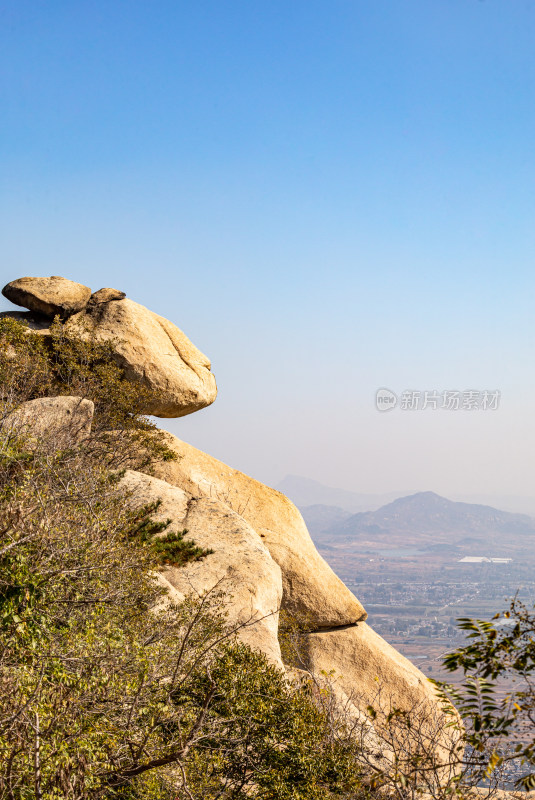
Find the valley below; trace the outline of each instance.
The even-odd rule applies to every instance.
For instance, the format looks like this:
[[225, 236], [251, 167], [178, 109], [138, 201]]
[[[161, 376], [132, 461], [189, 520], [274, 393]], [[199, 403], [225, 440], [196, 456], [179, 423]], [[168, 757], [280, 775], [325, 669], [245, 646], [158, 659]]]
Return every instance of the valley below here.
[[443, 657], [465, 642], [465, 633], [457, 627], [458, 618], [473, 617], [487, 620], [506, 610], [511, 599], [516, 595], [527, 605], [532, 605], [535, 600], [535, 558], [524, 558], [521, 563], [462, 563], [446, 554], [401, 554], [401, 547], [396, 554], [383, 550], [359, 552], [349, 547], [326, 547], [319, 545], [320, 552], [330, 565], [361, 601], [367, 610], [370, 624], [378, 633], [423, 671], [430, 678], [455, 683], [463, 677], [447, 672], [442, 665]]
[[[453, 502], [432, 492], [422, 492], [397, 499], [373, 511], [353, 513], [347, 509], [319, 504], [300, 507], [318, 550], [331, 567], [363, 604], [369, 615], [368, 621], [375, 630], [430, 678], [455, 684], [461, 681], [464, 676], [445, 671], [442, 661], [445, 655], [465, 643], [465, 634], [458, 626], [458, 618], [470, 617], [488, 620], [507, 609], [512, 598], [516, 596], [528, 606], [535, 604], [535, 521], [529, 515], [502, 511], [485, 505]], [[500, 693], [508, 691], [505, 683], [500, 686]]]

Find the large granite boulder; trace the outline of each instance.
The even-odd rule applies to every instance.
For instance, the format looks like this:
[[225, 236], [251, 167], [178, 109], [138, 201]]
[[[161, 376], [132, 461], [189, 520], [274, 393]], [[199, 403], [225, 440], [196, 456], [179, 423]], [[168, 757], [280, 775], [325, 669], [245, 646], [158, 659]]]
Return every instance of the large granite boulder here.
[[201, 548], [214, 551], [195, 562], [190, 562], [179, 568], [170, 566], [162, 569], [163, 579], [182, 596], [193, 594], [200, 595], [217, 587], [225, 596], [224, 604], [231, 624], [242, 625], [238, 633], [239, 638], [251, 647], [262, 651], [273, 663], [283, 668], [278, 640], [278, 615], [282, 594], [281, 570], [274, 561], [259, 536], [247, 522], [221, 502], [205, 498], [194, 498], [181, 489], [139, 472], [127, 471], [121, 485], [131, 493], [131, 501], [137, 505], [144, 505], [159, 500], [161, 504], [152, 517], [157, 521], [171, 521], [168, 531], [188, 529], [187, 537]]
[[58, 314], [62, 317], [66, 317], [82, 310], [86, 307], [91, 295], [91, 288], [59, 276], [49, 277], [26, 277], [15, 280], [7, 284], [2, 290], [2, 294], [13, 303], [36, 313], [51, 317]]
[[356, 625], [328, 631], [315, 632], [303, 635], [301, 645], [305, 667], [315, 673], [334, 671], [333, 680], [348, 697], [363, 711], [370, 705], [382, 705], [408, 710], [425, 701], [435, 704], [436, 697], [431, 683], [416, 667], [383, 639], [366, 622], [360, 622]]
[[171, 322], [126, 297], [123, 292], [107, 287], [92, 294], [89, 288], [60, 277], [45, 278], [22, 278], [11, 282], [1, 291], [12, 302], [30, 309], [30, 313], [4, 312], [1, 316], [10, 316], [25, 322], [33, 332], [46, 336], [49, 328], [49, 319], [57, 314], [64, 320], [66, 330], [101, 342], [113, 341], [115, 359], [125, 371], [127, 379], [148, 388], [149, 395], [142, 410], [146, 413], [160, 417], [181, 417], [210, 405], [217, 396], [216, 380], [210, 370], [210, 360], [198, 350], [183, 332]]
[[127, 298], [89, 304], [86, 310], [71, 317], [66, 323], [66, 328], [85, 336], [94, 336], [97, 341], [113, 341], [116, 360], [124, 368], [127, 379], [147, 387], [152, 395], [144, 412], [161, 417], [180, 417], [210, 405], [216, 399], [217, 389], [215, 379], [211, 372], [209, 359], [198, 350], [181, 330], [167, 320]]
[[158, 463], [154, 470], [157, 476], [193, 495], [217, 500], [246, 520], [261, 538], [274, 560], [281, 568], [284, 589], [282, 607], [305, 620], [308, 627], [323, 628], [351, 624], [367, 617], [363, 607], [317, 552], [298, 509], [285, 496], [167, 433], [165, 444], [179, 456], [176, 461]]

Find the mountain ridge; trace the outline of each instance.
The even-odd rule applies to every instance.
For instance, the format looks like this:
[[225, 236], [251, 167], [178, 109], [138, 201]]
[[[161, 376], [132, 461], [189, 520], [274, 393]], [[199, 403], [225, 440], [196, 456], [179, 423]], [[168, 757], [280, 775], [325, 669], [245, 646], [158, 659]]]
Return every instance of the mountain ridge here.
[[[415, 489], [409, 489], [378, 493], [358, 492], [326, 485], [317, 480], [294, 474], [288, 474], [273, 487], [287, 496], [301, 509], [315, 505], [333, 506], [352, 513], [373, 511], [398, 498], [418, 493]], [[489, 494], [474, 492], [468, 494], [455, 492], [447, 494], [453, 494], [452, 502], [462, 502], [475, 505], [484, 505], [513, 513], [524, 513], [535, 518], [535, 496], [504, 494]]]
[[481, 504], [473, 504], [450, 500], [432, 491], [425, 491], [399, 498], [374, 511], [359, 512], [336, 522], [316, 535], [322, 543], [349, 543], [377, 547], [400, 546], [422, 546], [428, 548], [435, 546], [446, 545], [473, 552], [474, 548], [493, 548], [503, 552], [535, 539], [535, 520], [527, 515], [512, 513]]

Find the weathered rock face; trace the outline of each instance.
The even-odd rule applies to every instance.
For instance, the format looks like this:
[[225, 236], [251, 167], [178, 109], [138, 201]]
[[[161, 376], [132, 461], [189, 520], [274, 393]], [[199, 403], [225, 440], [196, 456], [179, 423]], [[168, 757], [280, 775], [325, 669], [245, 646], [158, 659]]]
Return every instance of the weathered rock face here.
[[2, 290], [2, 294], [13, 303], [45, 316], [53, 317], [58, 314], [63, 317], [71, 315], [84, 309], [91, 295], [91, 289], [83, 285], [58, 276], [49, 277], [26, 277], [15, 280], [7, 284]]
[[299, 511], [285, 496], [167, 433], [165, 442], [179, 456], [176, 461], [157, 464], [156, 471], [158, 477], [194, 495], [199, 495], [220, 501], [247, 521], [259, 535], [275, 561], [281, 567], [283, 582], [283, 608], [306, 618], [307, 622], [317, 629], [350, 624], [367, 617], [364, 608], [320, 556], [312, 541]]
[[[451, 707], [446, 712], [438, 698], [430, 681], [412, 664], [371, 629], [364, 621], [354, 626], [309, 634], [302, 637], [299, 648], [302, 665], [314, 675], [327, 675], [342, 712], [355, 727], [354, 731], [364, 745], [371, 747], [371, 760], [386, 766], [388, 762], [414, 766], [414, 758], [418, 753], [421, 769], [428, 769], [427, 778], [432, 786], [433, 780], [445, 781], [453, 776], [464, 749], [461, 739], [462, 724]], [[373, 721], [374, 735], [370, 735], [367, 720], [370, 707], [376, 712]], [[395, 710], [402, 713], [391, 718], [390, 713]]]
[[238, 633], [239, 638], [251, 647], [261, 650], [273, 663], [283, 668], [277, 635], [278, 629], [278, 615], [282, 594], [281, 572], [257, 534], [240, 516], [218, 501], [205, 498], [195, 499], [179, 488], [138, 472], [127, 471], [121, 485], [133, 492], [135, 503], [140, 505], [160, 500], [161, 505], [153, 516], [155, 520], [173, 520], [169, 530], [187, 529], [188, 535], [198, 546], [214, 551], [197, 562], [191, 562], [180, 568], [168, 567], [162, 570], [163, 577], [172, 587], [184, 596], [192, 593], [201, 594], [217, 587], [227, 595], [226, 607], [231, 623], [244, 625]]
[[56, 446], [80, 442], [89, 436], [94, 412], [94, 405], [92, 401], [74, 396], [59, 396], [53, 397], [38, 398], [24, 403], [9, 414], [3, 423], [4, 429], [13, 429], [29, 437], [29, 439], [46, 437], [53, 439]]
[[361, 711], [369, 705], [379, 704], [378, 694], [381, 689], [381, 703], [407, 711], [427, 700], [435, 706], [435, 696], [431, 684], [417, 668], [377, 634], [363, 621], [354, 626], [328, 631], [311, 633], [303, 638], [303, 651], [307, 668], [316, 673], [335, 670], [334, 681]]
[[[410, 760], [416, 752], [433, 763], [436, 776], [443, 780], [455, 773], [455, 765], [462, 754], [464, 747], [460, 742], [460, 721], [444, 711], [431, 683], [418, 669], [370, 628], [364, 621], [348, 628], [307, 634], [304, 638], [299, 651], [307, 669], [317, 675], [324, 673], [331, 674], [330, 680], [336, 695], [341, 692], [363, 714], [371, 706], [377, 715], [373, 723], [377, 736], [382, 743], [382, 755], [388, 759]], [[395, 709], [410, 714], [410, 727], [402, 716], [392, 722], [387, 716]], [[452, 726], [456, 720], [459, 725]]]
[[111, 288], [106, 287], [99, 290], [91, 295], [88, 305], [97, 305], [115, 300], [122, 300], [127, 296], [124, 292]]
[[[272, 662], [282, 667], [277, 631], [279, 606], [300, 618], [313, 631], [302, 637], [302, 666], [320, 681], [333, 671], [334, 695], [341, 709], [349, 709], [351, 719], [362, 724], [365, 740], [379, 750], [383, 744], [377, 724], [372, 731], [365, 713], [368, 705], [404, 710], [425, 709], [425, 735], [440, 749], [448, 751], [447, 736], [431, 732], [442, 713], [432, 687], [423, 674], [364, 623], [367, 612], [316, 551], [299, 511], [285, 496], [167, 433], [167, 445], [179, 456], [176, 461], [156, 464], [156, 477], [129, 471], [122, 480], [135, 505], [161, 500], [156, 519], [172, 519], [172, 528], [187, 529], [193, 542], [214, 552], [181, 568], [167, 567], [158, 578], [176, 603], [190, 593], [202, 593], [219, 585], [228, 597], [228, 612], [232, 623], [250, 622], [238, 634], [247, 644], [264, 652]], [[38, 315], [9, 312], [8, 317], [25, 318], [34, 332], [47, 336], [48, 322], [41, 315], [61, 314], [67, 329], [101, 341], [113, 340], [117, 362], [124, 368], [127, 379], [151, 389], [155, 399], [145, 412], [162, 417], [180, 417], [213, 403], [217, 391], [209, 360], [171, 323], [130, 300], [117, 290], [105, 288], [91, 295], [89, 289], [61, 278], [15, 280], [4, 289], [4, 295]], [[33, 436], [69, 430], [81, 437], [89, 435], [93, 405], [78, 398], [62, 397], [31, 401], [12, 414], [11, 424], [24, 427]]]
[[127, 378], [133, 382], [146, 386], [155, 396], [144, 411], [159, 417], [178, 417], [186, 415], [210, 405], [216, 399], [217, 389], [215, 379], [211, 372], [209, 359], [198, 350], [181, 330], [168, 321], [129, 299], [125, 298], [89, 305], [85, 311], [71, 317], [66, 324], [67, 328], [94, 335], [98, 341], [113, 340], [117, 361], [125, 370]]

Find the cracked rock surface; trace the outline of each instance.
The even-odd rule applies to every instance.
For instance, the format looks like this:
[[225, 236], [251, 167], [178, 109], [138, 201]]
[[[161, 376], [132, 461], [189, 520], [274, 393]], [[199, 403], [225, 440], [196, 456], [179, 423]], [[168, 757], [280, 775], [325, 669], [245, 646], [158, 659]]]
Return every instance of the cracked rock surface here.
[[198, 595], [216, 588], [224, 593], [226, 608], [231, 624], [242, 625], [237, 636], [252, 648], [261, 650], [276, 666], [283, 667], [278, 639], [278, 615], [282, 594], [281, 571], [260, 538], [248, 523], [222, 503], [205, 498], [195, 498], [184, 491], [163, 481], [141, 473], [129, 470], [125, 474], [121, 485], [133, 492], [136, 504], [147, 504], [159, 500], [161, 505], [152, 516], [155, 521], [171, 521], [168, 531], [187, 530], [187, 539], [191, 539], [201, 548], [214, 551], [197, 561], [189, 562], [180, 568], [169, 566], [162, 569], [163, 578], [183, 597], [190, 594]]
[[154, 468], [158, 477], [195, 495], [217, 500], [238, 514], [251, 525], [281, 569], [284, 590], [282, 608], [306, 620], [307, 627], [322, 628], [351, 624], [366, 618], [366, 612], [358, 600], [332, 570], [317, 551], [299, 511], [290, 500], [280, 493], [184, 442], [170, 434], [166, 434], [166, 443], [178, 456], [177, 461], [161, 462]]

